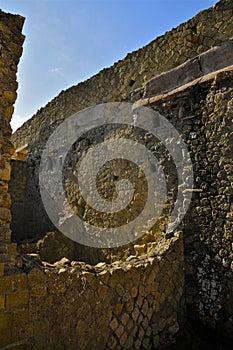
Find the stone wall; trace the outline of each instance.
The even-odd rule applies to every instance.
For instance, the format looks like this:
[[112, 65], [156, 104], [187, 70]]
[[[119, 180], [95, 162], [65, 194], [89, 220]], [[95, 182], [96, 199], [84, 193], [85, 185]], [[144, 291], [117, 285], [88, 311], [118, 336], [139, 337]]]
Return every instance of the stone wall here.
[[[14, 134], [13, 139], [14, 143], [18, 147], [27, 143], [31, 145], [35, 142], [35, 151], [41, 149], [46, 138], [58, 122], [78, 111], [100, 102], [119, 101], [129, 100], [131, 93], [140, 88], [150, 79], [177, 66], [217, 45], [233, 36], [233, 25], [232, 21], [233, 11], [233, 4], [231, 0], [221, 0], [214, 6], [206, 10], [199, 13], [187, 22], [170, 31], [159, 37], [147, 45], [140, 49], [127, 55], [125, 59], [119, 61], [109, 68], [103, 70], [86, 81], [63, 91], [43, 108], [42, 108]], [[197, 41], [193, 40], [192, 31], [192, 27], [196, 27], [198, 37]], [[52, 128], [47, 131], [48, 127]]]
[[18, 232], [23, 239], [24, 235], [24, 229], [25, 225], [24, 222], [26, 206], [25, 200], [26, 198], [26, 177], [27, 165], [25, 161], [21, 160], [11, 160], [11, 178], [9, 182], [9, 191], [11, 194], [12, 205], [11, 206], [11, 212], [13, 219], [11, 226], [12, 232], [12, 240], [14, 240], [14, 232]]
[[[43, 263], [33, 255], [22, 256], [22, 265], [15, 266], [16, 246], [10, 243], [10, 198], [7, 190], [10, 177], [10, 158], [13, 152], [13, 147], [10, 141], [11, 131], [9, 123], [13, 109], [12, 105], [15, 101], [17, 85], [15, 81], [17, 65], [22, 49], [23, 37], [21, 33], [23, 18], [19, 16], [7, 15], [0, 11], [0, 22], [2, 33], [2, 59], [1, 102], [1, 170], [0, 175], [1, 195], [0, 222], [1, 226], [0, 257], [0, 349], [78, 349], [104, 349], [151, 349], [172, 340], [185, 320], [185, 308], [183, 295], [184, 285], [184, 260], [182, 235], [177, 231], [171, 239], [162, 238], [150, 255], [131, 256], [125, 261], [118, 261], [112, 264], [100, 263], [94, 266], [78, 262], [71, 262], [65, 259], [55, 264]], [[24, 183], [21, 183], [20, 192], [14, 193], [18, 187], [11, 187], [14, 197], [19, 203], [23, 204]], [[25, 163], [17, 161], [12, 177], [16, 177], [15, 170], [25, 179]]]
[[14, 148], [11, 142], [11, 135], [12, 131], [10, 126], [10, 122], [13, 111], [13, 107], [16, 97], [17, 84], [16, 79], [17, 66], [22, 52], [22, 46], [24, 39], [24, 37], [21, 32], [24, 20], [21, 16], [15, 16], [10, 14], [6, 14], [0, 11], [0, 47], [1, 51], [0, 62], [0, 277], [3, 273], [5, 263], [8, 267], [16, 264], [16, 245], [11, 243], [11, 232], [10, 228], [11, 216], [10, 208], [11, 202], [10, 196], [8, 192], [8, 182], [10, 179], [10, 171], [11, 173], [10, 161]]
[[[134, 106], [150, 106], [171, 121], [182, 136], [188, 146], [192, 161], [195, 178], [193, 198], [188, 212], [183, 222], [185, 248], [186, 274], [186, 300], [188, 307], [188, 317], [199, 320], [203, 323], [219, 329], [232, 337], [233, 331], [233, 295], [232, 291], [233, 261], [232, 245], [233, 239], [232, 214], [232, 157], [233, 151], [232, 147], [233, 95], [233, 65], [226, 68], [207, 75], [161, 95], [153, 96], [153, 92], [165, 77], [159, 77], [149, 82], [145, 88], [145, 99], [138, 101]], [[188, 62], [190, 77], [194, 71]], [[179, 67], [175, 72], [171, 72], [171, 76], [178, 75]]]
[[123, 262], [118, 261], [112, 264], [100, 263], [94, 266], [79, 262], [60, 261], [52, 266], [40, 265], [28, 257], [24, 257], [23, 273], [0, 278], [0, 347], [4, 349], [57, 349], [94, 349], [153, 349], [173, 339], [185, 320], [185, 308], [183, 295], [184, 279], [183, 239], [181, 234], [177, 232], [174, 238], [161, 240], [157, 247], [151, 254], [138, 257], [132, 256]]
[[35, 170], [35, 162], [32, 158], [24, 161], [16, 160], [12, 160], [12, 176], [9, 183], [9, 189], [12, 199], [11, 213], [12, 215], [12, 222], [11, 226], [12, 232], [12, 240], [16, 242], [35, 237], [38, 234], [42, 232], [46, 232], [54, 229], [54, 225], [50, 221], [42, 204], [41, 199], [38, 180], [38, 168]]
[[[198, 14], [192, 19], [153, 41], [141, 49], [130, 54], [123, 60], [116, 63], [111, 67], [102, 71], [88, 80], [75, 86], [63, 91], [43, 108], [42, 108], [13, 135], [13, 142], [17, 148], [28, 143], [28, 157], [27, 161], [28, 171], [27, 186], [26, 215], [24, 219], [25, 224], [23, 237], [19, 232], [14, 232], [14, 236], [18, 240], [55, 229], [46, 214], [40, 198], [38, 176], [41, 153], [48, 138], [56, 127], [66, 118], [78, 111], [100, 102], [136, 100], [141, 97], [144, 92], [143, 87], [146, 81], [176, 66], [226, 40], [233, 35], [233, 26], [232, 22], [233, 10], [233, 2], [229, 0], [222, 0], [213, 7]], [[198, 40], [194, 39], [192, 32], [194, 26], [198, 36]]]
[[[135, 101], [144, 96], [137, 105], [149, 105], [168, 119], [176, 128], [187, 142], [192, 159], [195, 176], [195, 187], [192, 204], [183, 222], [185, 249], [186, 299], [188, 310], [188, 317], [197, 319], [232, 336], [233, 305], [232, 290], [232, 228], [231, 224], [232, 210], [232, 172], [230, 157], [232, 153], [230, 129], [232, 120], [232, 66], [216, 73], [213, 69], [190, 78], [185, 86], [169, 86], [162, 95], [153, 90], [156, 79], [143, 86], [147, 80], [182, 63], [231, 37], [233, 33], [232, 17], [233, 11], [233, 1], [223, 0], [212, 8], [202, 12], [188, 22], [168, 33], [85, 82], [63, 92], [18, 130], [14, 136], [15, 145], [19, 147], [28, 142], [28, 157], [29, 181], [26, 185], [32, 196], [28, 202], [31, 209], [30, 233], [34, 234], [49, 227], [49, 222], [44, 221], [43, 226], [38, 226], [43, 215], [43, 206], [39, 207], [38, 172], [41, 152], [49, 135], [63, 119], [84, 108], [99, 102], [131, 100]], [[139, 245], [138, 259], [129, 256], [124, 262], [116, 262], [111, 265], [99, 264], [96, 268], [85, 264], [67, 262], [68, 266], [63, 266], [61, 262], [51, 266], [47, 263], [43, 265], [33, 256], [24, 257], [24, 269], [21, 274], [2, 277], [0, 299], [1, 303], [0, 324], [2, 328], [2, 346], [14, 349], [14, 344], [22, 348], [59, 348], [75, 348], [93, 348], [93, 338], [99, 348], [132, 348], [148, 349], [170, 339], [184, 319], [184, 309], [182, 296], [183, 284], [183, 256], [180, 238], [164, 239], [163, 243], [158, 243], [156, 252]], [[190, 34], [195, 25], [198, 39]], [[57, 313], [50, 311], [53, 306]], [[134, 264], [138, 260], [137, 270]], [[194, 59], [194, 64], [201, 61]], [[142, 255], [147, 251], [149, 255]]]

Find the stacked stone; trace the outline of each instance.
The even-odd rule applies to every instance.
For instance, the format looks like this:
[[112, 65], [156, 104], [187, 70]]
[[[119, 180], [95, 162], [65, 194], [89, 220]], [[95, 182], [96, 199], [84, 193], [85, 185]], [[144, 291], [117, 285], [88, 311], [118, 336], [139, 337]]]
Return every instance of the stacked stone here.
[[14, 150], [14, 148], [11, 142], [11, 135], [12, 131], [10, 126], [10, 122], [13, 111], [13, 105], [15, 101], [17, 88], [16, 77], [17, 67], [22, 51], [22, 45], [25, 37], [20, 33], [24, 22], [23, 17], [4, 13], [0, 10], [0, 45], [1, 49], [0, 70], [0, 275], [2, 275], [4, 271], [4, 265], [11, 267], [15, 266], [17, 253], [16, 248], [16, 244], [11, 243], [11, 232], [10, 228], [11, 218], [11, 214], [10, 210], [11, 202], [10, 196], [8, 192], [8, 182], [10, 179], [10, 174], [11, 170], [10, 165], [10, 160]]
[[233, 177], [232, 156], [233, 152], [232, 141], [233, 119], [233, 66], [231, 70], [220, 73], [215, 77], [210, 90], [206, 98], [206, 102], [202, 109], [202, 126], [200, 129], [201, 134], [206, 140], [205, 156], [201, 161], [197, 159], [196, 164], [196, 169], [198, 173], [197, 179], [197, 186], [202, 188], [199, 198], [195, 203], [196, 207], [193, 213], [194, 219], [200, 228], [200, 238], [204, 245], [208, 248], [205, 255], [199, 258], [200, 260], [196, 275], [197, 289], [195, 300], [198, 306], [198, 312], [202, 322], [215, 326], [216, 324], [227, 332], [232, 338], [233, 330], [233, 290], [232, 286], [233, 274], [233, 208], [232, 204], [233, 192], [232, 181]]
[[[41, 154], [47, 140], [54, 130], [64, 119], [81, 110], [101, 102], [122, 101], [131, 99], [135, 101], [141, 96], [143, 85], [150, 79], [179, 65], [228, 39], [233, 36], [233, 2], [229, 0], [221, 0], [214, 6], [199, 13], [187, 22], [182, 24], [138, 50], [129, 54], [122, 60], [115, 63], [112, 67], [103, 70], [86, 81], [63, 91], [43, 108], [42, 108], [13, 135], [13, 142], [17, 148], [28, 143], [29, 147], [29, 156], [27, 162], [28, 171], [25, 214], [24, 218], [25, 226], [23, 230], [25, 238], [37, 233], [54, 230], [45, 213], [38, 189], [39, 184], [38, 175]], [[197, 26], [198, 41], [192, 42], [192, 29]]]
[[[194, 175], [194, 190], [191, 205], [183, 221], [184, 240], [185, 244], [186, 278], [186, 298], [189, 318], [201, 320], [205, 324], [216, 328], [232, 338], [233, 330], [233, 300], [232, 289], [233, 263], [232, 194], [232, 127], [233, 81], [232, 40], [223, 47], [229, 46], [224, 56], [231, 58], [230, 65], [215, 72], [210, 73], [210, 67], [214, 60], [217, 70], [219, 67], [217, 61], [221, 56], [204, 60], [201, 69], [209, 74], [192, 81], [192, 77], [196, 78], [194, 71], [190, 68], [190, 78], [186, 84], [177, 88], [173, 85], [170, 92], [161, 92], [155, 96], [150, 95], [149, 87], [154, 88], [165, 76], [156, 78], [145, 87], [147, 98], [138, 101], [136, 105], [149, 105], [166, 117], [176, 128], [186, 143], [192, 160]], [[205, 53], [202, 58], [208, 57], [216, 49]], [[179, 73], [179, 68], [171, 73], [172, 77]], [[167, 82], [173, 82], [168, 73]], [[220, 63], [225, 65], [223, 56]]]
[[[18, 147], [22, 146], [27, 142], [30, 146], [35, 143], [31, 151], [34, 155], [39, 154], [47, 137], [60, 121], [81, 110], [97, 103], [103, 102], [129, 100], [132, 92], [136, 101], [141, 93], [141, 89], [147, 81], [162, 73], [167, 71], [208, 50], [233, 36], [233, 25], [232, 21], [233, 13], [233, 2], [230, 0], [221, 0], [214, 6], [199, 13], [187, 22], [180, 25], [154, 40], [150, 43], [142, 48], [127, 55], [124, 59], [117, 62], [109, 68], [103, 70], [86, 81], [63, 91], [43, 108], [39, 109], [35, 115], [20, 128], [17, 131], [13, 136], [14, 143]], [[195, 25], [199, 37], [197, 42], [192, 42], [192, 29]]]
[[15, 349], [45, 349], [68, 350], [85, 349], [107, 350], [128, 349], [147, 350], [154, 349], [173, 340], [185, 321], [184, 288], [184, 266], [183, 241], [181, 232], [176, 232], [174, 238], [161, 240], [156, 250], [149, 255], [131, 256], [125, 261], [117, 261], [112, 264], [100, 263], [94, 266], [79, 262], [64, 259], [52, 265], [46, 263], [42, 264], [34, 258], [29, 256], [24, 259], [24, 273], [2, 277], [0, 287], [0, 348]]

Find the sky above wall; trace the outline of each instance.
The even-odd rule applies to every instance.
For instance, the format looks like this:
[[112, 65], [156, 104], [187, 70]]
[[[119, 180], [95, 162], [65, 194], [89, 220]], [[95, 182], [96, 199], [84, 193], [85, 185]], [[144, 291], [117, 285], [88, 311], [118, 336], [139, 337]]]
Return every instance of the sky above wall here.
[[122, 58], [128, 53], [138, 49], [168, 31], [191, 18], [200, 11], [215, 4], [217, 0], [0, 0], [0, 7], [3, 11], [21, 15], [26, 17], [23, 32], [26, 36], [23, 54], [18, 69], [17, 79], [19, 83], [18, 96], [11, 125], [14, 131], [37, 111], [58, 94], [71, 86], [83, 81]]

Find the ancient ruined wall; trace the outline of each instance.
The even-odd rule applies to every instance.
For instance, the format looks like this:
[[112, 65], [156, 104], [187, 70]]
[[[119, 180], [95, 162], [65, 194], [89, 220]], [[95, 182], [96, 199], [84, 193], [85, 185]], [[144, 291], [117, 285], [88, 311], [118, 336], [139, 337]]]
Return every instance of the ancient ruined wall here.
[[[39, 150], [43, 146], [43, 142], [59, 120], [63, 119], [78, 111], [100, 102], [128, 100], [132, 92], [141, 87], [147, 81], [157, 75], [181, 64], [188, 59], [193, 57], [230, 38], [233, 34], [233, 25], [232, 21], [233, 11], [233, 4], [231, 0], [222, 0], [213, 7], [207, 10], [201, 12], [187, 22], [158, 38], [139, 50], [127, 55], [126, 58], [116, 63], [111, 67], [103, 70], [99, 73], [86, 81], [68, 89], [62, 92], [43, 108], [38, 111], [33, 118], [26, 122], [13, 136], [13, 140], [17, 147], [27, 143], [31, 144], [38, 140], [40, 142], [33, 147]], [[198, 41], [193, 40], [191, 33], [191, 29], [196, 26], [198, 36]], [[51, 129], [47, 129], [50, 125]]]
[[[185, 320], [185, 308], [183, 296], [184, 279], [183, 237], [177, 232], [172, 240], [164, 238], [150, 254], [138, 257], [132, 256], [123, 262], [118, 261], [109, 266], [104, 263], [93, 266], [78, 262], [68, 263], [59, 262], [55, 265], [43, 264], [35, 257], [23, 257], [22, 270], [15, 268], [15, 259], [5, 260], [11, 255], [16, 255], [15, 245], [10, 243], [10, 199], [7, 191], [10, 174], [10, 157], [13, 152], [13, 148], [10, 141], [11, 131], [9, 124], [16, 96], [15, 91], [17, 87], [15, 76], [17, 65], [21, 52], [21, 46], [24, 38], [21, 34], [23, 18], [0, 13], [0, 22], [2, 33], [2, 57], [6, 60], [0, 61], [3, 73], [1, 83], [1, 165], [1, 223], [0, 261], [5, 263], [8, 268], [3, 271], [4, 264], [0, 264], [0, 347], [8, 349], [73, 349], [102, 348], [111, 349], [121, 348], [130, 349], [149, 349], [172, 340]], [[15, 198], [21, 201], [24, 187], [21, 183], [21, 193], [15, 194]], [[18, 175], [24, 175], [24, 162], [16, 164], [22, 166]], [[11, 251], [4, 252], [7, 246]], [[13, 193], [16, 188], [12, 187]]]
[[10, 14], [6, 14], [0, 11], [0, 277], [3, 273], [4, 265], [5, 263], [8, 267], [15, 264], [16, 245], [10, 243], [11, 235], [10, 225], [11, 219], [10, 209], [11, 201], [8, 191], [8, 182], [10, 178], [10, 159], [13, 152], [14, 148], [10, 140], [11, 138], [11, 132], [10, 121], [13, 111], [13, 107], [16, 97], [17, 84], [16, 79], [17, 66], [22, 52], [22, 45], [24, 37], [21, 33], [21, 31], [24, 19], [20, 16], [15, 16]]
[[[180, 133], [188, 146], [192, 161], [194, 173], [194, 192], [190, 208], [183, 222], [186, 266], [186, 300], [188, 308], [188, 316], [193, 319], [199, 319], [204, 323], [222, 330], [231, 337], [233, 333], [233, 299], [232, 288], [233, 266], [232, 243], [233, 239], [232, 214], [232, 157], [233, 151], [232, 147], [233, 93], [233, 65], [216, 73], [212, 73], [162, 95], [153, 96], [153, 92], [165, 81], [163, 76], [159, 77], [148, 83], [145, 89], [145, 99], [137, 102], [137, 106], [143, 105], [150, 106], [168, 119]], [[176, 71], [169, 73], [166, 81], [172, 85], [174, 78], [184, 71], [184, 66]], [[192, 65], [188, 62], [190, 80], [197, 73], [195, 69], [195, 60]], [[227, 51], [232, 56], [232, 50], [229, 45]], [[205, 60], [205, 70], [210, 69]], [[223, 58], [219, 57], [219, 61], [223, 62]]]
[[[213, 325], [217, 325], [226, 331], [232, 336], [233, 332], [233, 292], [232, 288], [233, 270], [233, 245], [232, 198], [233, 193], [232, 189], [232, 158], [233, 150], [232, 146], [233, 116], [233, 72], [219, 74], [213, 83], [210, 90], [206, 96], [206, 103], [201, 110], [202, 114], [201, 118], [200, 137], [203, 137], [201, 145], [200, 154], [195, 156], [196, 186], [203, 190], [193, 203], [195, 209], [192, 214], [195, 227], [198, 231], [198, 236], [200, 240], [199, 246], [193, 236], [193, 244], [192, 263], [195, 268], [195, 275], [196, 289], [191, 298], [192, 302], [197, 308], [197, 312], [202, 322]], [[194, 263], [195, 257], [195, 253], [199, 255], [196, 263]], [[204, 152], [205, 156], [201, 153]]]
[[[11, 213], [14, 219], [11, 225], [12, 232], [19, 232], [22, 238], [24, 236], [24, 227], [25, 207], [26, 203], [25, 202], [26, 198], [25, 193], [26, 195], [26, 177], [27, 165], [25, 161], [21, 160], [11, 160], [11, 178], [9, 182], [9, 191], [11, 194], [11, 199], [12, 203], [11, 208]], [[14, 235], [12, 235], [12, 239], [14, 239]]]
[[12, 199], [11, 213], [13, 218], [11, 226], [12, 232], [12, 240], [17, 242], [18, 241], [34, 237], [38, 233], [49, 231], [54, 229], [54, 225], [50, 222], [42, 205], [41, 200], [38, 179], [38, 169], [35, 170], [35, 162], [31, 159], [28, 161], [12, 160], [12, 175], [9, 184], [9, 189]]
[[[143, 93], [142, 87], [145, 82], [153, 77], [174, 67], [220, 43], [233, 35], [233, 25], [232, 21], [233, 11], [233, 2], [229, 0], [222, 0], [210, 9], [203, 11], [186, 23], [180, 25], [176, 28], [155, 40], [143, 48], [128, 55], [125, 59], [118, 62], [88, 80], [62, 92], [45, 107], [39, 110], [34, 117], [25, 123], [13, 136], [13, 141], [16, 147], [29, 143], [28, 158], [27, 162], [28, 168], [26, 210], [24, 220], [25, 224], [23, 237], [18, 231], [13, 233], [16, 240], [32, 236], [38, 233], [55, 229], [47, 216], [40, 199], [38, 177], [40, 158], [41, 153], [48, 138], [61, 121], [78, 111], [90, 106], [101, 102], [134, 100], [139, 98]], [[198, 41], [194, 40], [191, 32], [195, 25], [198, 35]]]
[[103, 263], [93, 266], [78, 262], [73, 262], [68, 264], [57, 263], [54, 267], [38, 266], [33, 268], [33, 263], [29, 260], [24, 260], [24, 273], [11, 276], [6, 276], [1, 279], [0, 290], [0, 346], [9, 349], [28, 349], [67, 349], [71, 350], [82, 349], [154, 349], [160, 345], [172, 340], [185, 320], [185, 312], [183, 295], [184, 281], [184, 269], [182, 236], [176, 232], [176, 238], [161, 241], [157, 248], [149, 257], [145, 255], [140, 257], [131, 256], [128, 261], [115, 263], [109, 266]]
[[[142, 49], [82, 84], [63, 92], [43, 109], [30, 121], [15, 134], [14, 139], [17, 146], [30, 142], [28, 163], [32, 180], [29, 186], [32, 190], [31, 203], [39, 203], [37, 175], [41, 151], [49, 135], [62, 119], [82, 108], [103, 101], [126, 100], [132, 98], [135, 102], [141, 95], [145, 97], [145, 104], [149, 104], [172, 122], [187, 143], [191, 154], [195, 175], [195, 188], [192, 205], [183, 223], [184, 227], [186, 284], [186, 299], [189, 317], [197, 319], [232, 335], [232, 273], [231, 269], [232, 253], [232, 229], [230, 220], [232, 209], [232, 197], [230, 156], [232, 152], [229, 128], [232, 116], [232, 69], [201, 79], [202, 75], [210, 72], [201, 72], [194, 84], [162, 96], [146, 95], [154, 85], [147, 85], [145, 89], [135, 90], [146, 80], [185, 61], [189, 58], [232, 36], [232, 1], [222, 1], [213, 8], [201, 13], [186, 24], [181, 26]], [[50, 272], [39, 281], [31, 283], [29, 275], [22, 274], [15, 277], [4, 277], [4, 287], [0, 296], [2, 309], [1, 318], [5, 344], [22, 340], [22, 348], [26, 349], [26, 344], [42, 344], [41, 348], [55, 347], [55, 339], [61, 339], [62, 347], [73, 346], [72, 337], [80, 339], [80, 347], [90, 346], [85, 341], [96, 334], [96, 329], [82, 321], [72, 322], [82, 313], [87, 315], [93, 321], [89, 313], [74, 303], [78, 296], [76, 284], [70, 294], [68, 285], [74, 283], [73, 276], [64, 269], [57, 275]], [[97, 324], [101, 324], [106, 332], [106, 338], [97, 339], [101, 344], [109, 342], [108, 348], [121, 347], [126, 337], [125, 328], [112, 318], [111, 308], [117, 307], [112, 301], [108, 304], [109, 316], [98, 309], [102, 305], [100, 296], [94, 284], [99, 280], [93, 277], [92, 288], [86, 293], [89, 304], [95, 308], [99, 318]], [[161, 313], [150, 317], [151, 323], [160, 322], [153, 329], [161, 329], [161, 334], [152, 340], [150, 326], [147, 334], [143, 341], [146, 348], [163, 337], [170, 328], [164, 305], [169, 305], [163, 294], [169, 293], [169, 288], [165, 286], [166, 292], [160, 291], [158, 295]], [[139, 317], [135, 316], [139, 323], [135, 327], [134, 346], [140, 348], [141, 334], [145, 333], [140, 326]], [[49, 310], [54, 305], [62, 305], [61, 315], [55, 319], [53, 313], [41, 309]], [[193, 42], [189, 29], [196, 24], [199, 34], [199, 41]], [[132, 277], [130, 270], [123, 275], [120, 268], [116, 273], [117, 278], [126, 281], [128, 275]], [[168, 256], [164, 255], [161, 259], [169, 274], [173, 263], [167, 266]], [[37, 219], [41, 217], [41, 210], [32, 206], [36, 211], [37, 218], [32, 219], [31, 223], [38, 223]], [[115, 290], [109, 289], [109, 282], [106, 282], [107, 288], [103, 295], [115, 294]], [[42, 343], [49, 331], [51, 335], [51, 344]], [[81, 277], [78, 279], [81, 293], [86, 282]], [[149, 277], [141, 265], [140, 279]], [[11, 331], [5, 326], [12, 322], [13, 314], [15, 322]], [[24, 327], [19, 319], [18, 309], [25, 320]], [[164, 285], [160, 276], [155, 275], [159, 285]], [[174, 253], [172, 258], [175, 265], [179, 256]], [[70, 322], [70, 302], [74, 313]], [[166, 271], [159, 265], [162, 277]], [[65, 338], [69, 328], [71, 335], [69, 339]], [[137, 297], [134, 297], [134, 309], [136, 309]], [[131, 313], [124, 303], [123, 310]], [[173, 323], [172, 332], [177, 329], [177, 325]], [[195, 60], [194, 64], [199, 64], [201, 60]], [[28, 289], [34, 283], [37, 287]], [[85, 306], [84, 299], [78, 299]], [[178, 278], [173, 285], [180, 283]], [[112, 325], [110, 337], [109, 324]], [[42, 332], [38, 333], [38, 325]], [[49, 313], [50, 320], [46, 321]], [[65, 292], [66, 299], [62, 298]], [[155, 302], [152, 307], [156, 309]], [[85, 335], [84, 341], [81, 334]]]

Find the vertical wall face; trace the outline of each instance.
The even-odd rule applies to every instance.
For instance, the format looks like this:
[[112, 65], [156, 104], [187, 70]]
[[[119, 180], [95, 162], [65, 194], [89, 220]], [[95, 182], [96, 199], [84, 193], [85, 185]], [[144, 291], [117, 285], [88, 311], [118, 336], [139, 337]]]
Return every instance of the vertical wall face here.
[[176, 238], [160, 240], [159, 248], [148, 257], [143, 256], [139, 257], [133, 256], [127, 262], [119, 261], [113, 264], [102, 263], [92, 266], [78, 262], [72, 262], [72, 266], [62, 265], [47, 267], [38, 265], [33, 267], [32, 260], [25, 261], [26, 273], [10, 275], [0, 278], [0, 349], [12, 349], [81, 350], [93, 349], [100, 350], [105, 349], [114, 350], [118, 349], [141, 350], [155, 349], [159, 346], [173, 340], [176, 334], [185, 321], [185, 308], [183, 294], [184, 280], [183, 240], [181, 234], [176, 232]]
[[13, 107], [16, 97], [17, 84], [16, 79], [17, 66], [22, 52], [22, 45], [25, 37], [21, 34], [24, 18], [20, 16], [15, 16], [10, 14], [6, 14], [0, 11], [0, 260], [2, 272], [4, 267], [4, 263], [9, 267], [15, 264], [16, 249], [15, 245], [10, 243], [11, 235], [10, 227], [11, 217], [10, 209], [11, 201], [8, 191], [8, 182], [10, 178], [11, 167], [10, 166], [10, 159], [13, 152], [14, 148], [10, 140], [12, 131], [10, 126], [10, 122], [13, 111]]
[[[103, 70], [98, 74], [88, 80], [62, 92], [45, 107], [40, 109], [36, 115], [32, 118], [13, 135], [13, 140], [16, 147], [22, 146], [27, 142], [29, 146], [27, 164], [28, 168], [26, 202], [25, 214], [28, 216], [24, 217], [25, 223], [23, 236], [18, 232], [14, 232], [14, 238], [18, 240], [51, 230], [53, 226], [45, 213], [39, 194], [38, 176], [41, 153], [48, 138], [56, 127], [66, 118], [78, 111], [101, 102], [122, 101], [138, 98], [142, 92], [141, 88], [146, 81], [163, 72], [175, 67], [193, 57], [228, 39], [233, 36], [233, 26], [232, 22], [233, 10], [233, 0], [222, 0], [213, 7], [196, 15], [192, 19], [153, 41], [141, 49], [130, 54], [123, 60], [119, 61], [111, 67]], [[197, 26], [198, 42], [192, 42], [191, 30], [192, 26]]]
[[232, 241], [233, 237], [232, 220], [232, 142], [233, 66], [229, 66], [224, 72], [211, 74], [202, 82], [189, 87], [187, 85], [164, 95], [152, 97], [150, 106], [168, 119], [176, 128], [188, 146], [194, 170], [194, 191], [190, 207], [183, 222], [186, 268], [186, 299], [189, 317], [220, 330], [232, 338], [233, 330], [233, 299], [232, 288], [233, 268]]
[[[24, 218], [25, 214], [24, 210], [25, 206], [25, 201], [26, 179], [26, 162], [23, 160], [15, 160], [11, 159], [11, 179], [9, 183], [9, 190], [11, 197], [12, 204], [11, 207], [11, 212], [12, 216], [14, 215], [14, 219], [11, 224], [12, 233], [18, 231], [23, 238], [24, 228]], [[12, 242], [14, 238], [12, 234]]]
[[[213, 326], [218, 324], [232, 336], [233, 301], [232, 293], [232, 229], [230, 225], [232, 195], [231, 176], [230, 122], [232, 118], [232, 75], [223, 74], [213, 85], [211, 80], [195, 86], [187, 92], [165, 98], [151, 106], [172, 121], [189, 145], [195, 173], [195, 187], [202, 191], [194, 193], [192, 207], [185, 220], [186, 283], [187, 289], [187, 301], [189, 308], [189, 315]], [[135, 75], [140, 83], [164, 70], [169, 69], [233, 35], [232, 19], [233, 9], [231, 0], [223, 0], [214, 8], [197, 16], [197, 18], [166, 35], [137, 53], [131, 55], [112, 68], [91, 79], [87, 82], [65, 92], [55, 99], [23, 128], [15, 136], [16, 144], [30, 142], [29, 168], [30, 173], [28, 189], [35, 192], [31, 202], [39, 201], [38, 190], [38, 167], [41, 151], [50, 133], [61, 120], [80, 109], [105, 100], [119, 100], [126, 99], [129, 91], [128, 82]], [[15, 246], [10, 244], [10, 200], [7, 191], [10, 170], [9, 161], [12, 150], [9, 140], [10, 136], [9, 120], [12, 113], [16, 87], [15, 78], [16, 66], [20, 55], [23, 38], [20, 33], [22, 19], [1, 14], [4, 24], [12, 37], [9, 44], [9, 35], [3, 35], [2, 66], [0, 71], [3, 76], [1, 91], [1, 133], [0, 143], [1, 147], [0, 197], [0, 215], [1, 261], [9, 262], [8, 258], [15, 254]], [[14, 283], [8, 283], [8, 277], [4, 277], [6, 285], [0, 296], [8, 311], [4, 316], [4, 325], [11, 320], [9, 315], [14, 308], [21, 306], [26, 315], [29, 307], [35, 308], [34, 313], [38, 315], [44, 305], [43, 297], [48, 293], [53, 294], [47, 285], [30, 286], [30, 303], [25, 275], [19, 291], [14, 291]], [[200, 40], [197, 46], [183, 47], [183, 38], [196, 21], [200, 32]], [[31, 338], [34, 331], [37, 337], [38, 325], [45, 326], [41, 315], [42, 323], [36, 321], [34, 329], [30, 328], [30, 321], [26, 320], [25, 329], [31, 331], [27, 338]], [[48, 311], [54, 304], [55, 296], [48, 295]], [[62, 283], [54, 286], [63, 297], [63, 281], [61, 276]], [[4, 60], [12, 63], [12, 70], [7, 72]], [[13, 18], [20, 23], [13, 29], [9, 29], [14, 22]], [[164, 51], [169, 61], [163, 61]], [[15, 37], [16, 43], [12, 49], [12, 41]], [[12, 340], [9, 336], [4, 346]], [[54, 280], [51, 276], [51, 288], [54, 284]], [[83, 334], [82, 321], [79, 330]], [[17, 332], [20, 325], [16, 323], [15, 328]], [[56, 334], [60, 334], [59, 328], [55, 328]], [[13, 53], [17, 46], [19, 53]], [[64, 320], [63, 309], [60, 316]], [[195, 137], [189, 137], [192, 131]], [[11, 294], [5, 299], [5, 293]], [[7, 73], [5, 81], [3, 72]], [[75, 287], [73, 295], [77, 296]], [[63, 304], [67, 306], [67, 298]], [[36, 297], [40, 299], [37, 305]], [[15, 263], [13, 258], [11, 264]]]
[[[232, 179], [233, 172], [232, 163], [233, 146], [232, 142], [233, 118], [233, 73], [229, 71], [224, 74], [220, 74], [212, 85], [206, 96], [205, 103], [201, 110], [201, 123], [197, 131], [200, 136], [201, 141], [198, 146], [198, 151], [194, 156], [194, 162], [196, 174], [196, 187], [203, 189], [193, 203], [193, 221], [196, 231], [192, 238], [190, 237], [187, 256], [188, 266], [192, 265], [195, 270], [190, 274], [189, 287], [191, 310], [195, 309], [202, 322], [213, 326], [217, 325], [232, 337], [233, 333], [233, 291], [232, 287], [233, 273], [233, 241], [232, 200], [233, 196]], [[195, 291], [191, 288], [194, 281]]]

